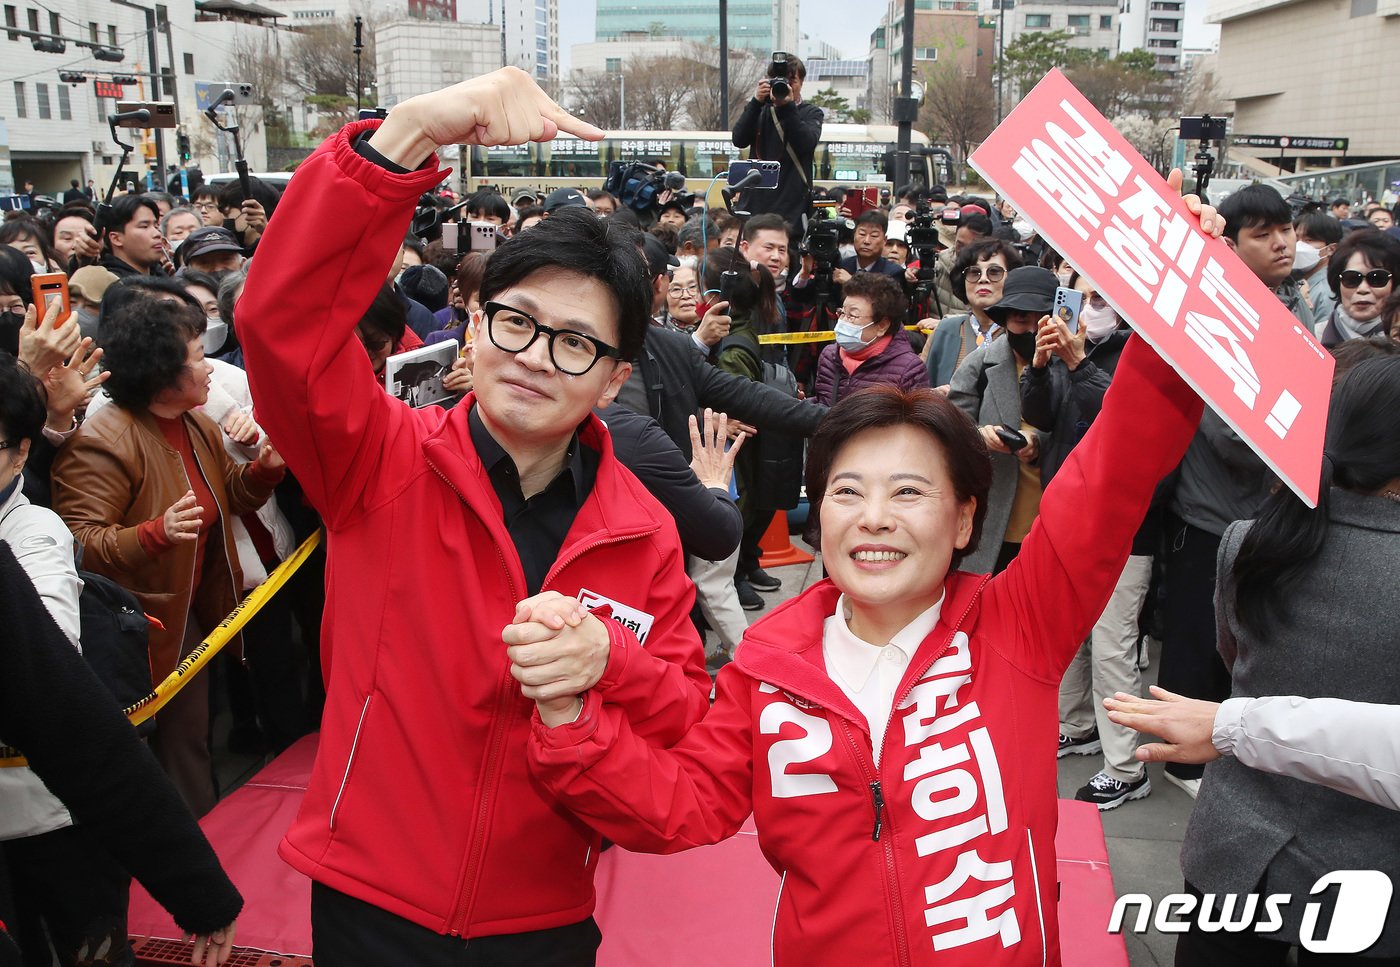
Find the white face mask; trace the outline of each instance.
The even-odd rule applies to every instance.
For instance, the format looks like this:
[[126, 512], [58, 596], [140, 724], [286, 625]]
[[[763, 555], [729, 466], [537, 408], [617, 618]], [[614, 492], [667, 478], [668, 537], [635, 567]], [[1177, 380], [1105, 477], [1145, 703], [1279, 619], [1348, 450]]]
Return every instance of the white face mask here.
[[1065, 287], [1070, 287], [1070, 279], [1074, 271], [1070, 266], [1066, 265], [1061, 268], [1057, 274], [1060, 286]]
[[1105, 305], [1101, 310], [1087, 304], [1081, 311], [1080, 320], [1090, 341], [1097, 342], [1101, 340], [1118, 328], [1119, 318], [1111, 306]]
[[220, 319], [209, 318], [206, 329], [202, 337], [202, 343], [205, 354], [211, 356], [218, 352], [223, 346], [226, 340], [228, 328], [226, 323]]
[[44, 264], [31, 260], [30, 262], [34, 274], [45, 274], [49, 272], [49, 268]]
[[1017, 218], [1012, 223], [1013, 230], [1016, 231], [1022, 241], [1029, 240], [1035, 233], [1035, 229], [1027, 219]]
[[839, 253], [843, 259], [854, 258], [856, 257], [856, 252], [853, 244], [844, 244], [839, 246]]
[[1296, 246], [1293, 269], [1306, 272], [1316, 267], [1320, 260], [1320, 250], [1308, 243], [1299, 241]]

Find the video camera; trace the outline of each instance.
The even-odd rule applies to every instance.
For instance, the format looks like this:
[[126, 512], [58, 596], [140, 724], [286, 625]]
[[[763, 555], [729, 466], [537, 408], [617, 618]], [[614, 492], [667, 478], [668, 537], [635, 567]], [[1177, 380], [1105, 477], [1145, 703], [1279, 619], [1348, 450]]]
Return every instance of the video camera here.
[[622, 204], [639, 212], [645, 212], [658, 206], [661, 193], [668, 191], [675, 193], [685, 190], [686, 180], [683, 174], [638, 162], [612, 161], [609, 166], [608, 174], [602, 187], [616, 197]]
[[[938, 248], [941, 243], [934, 213], [927, 198], [920, 200], [907, 230], [907, 237], [912, 255], [919, 262], [914, 293], [911, 298], [911, 312], [916, 313], [912, 318], [922, 318], [928, 314], [925, 310], [931, 305], [937, 310], [936, 319], [943, 315], [936, 284], [939, 270]], [[941, 213], [944, 221], [950, 221]]]
[[784, 100], [790, 97], [792, 92], [789, 78], [790, 66], [789, 59], [791, 55], [783, 51], [774, 51], [771, 56], [766, 75], [770, 82], [771, 94], [774, 100]]

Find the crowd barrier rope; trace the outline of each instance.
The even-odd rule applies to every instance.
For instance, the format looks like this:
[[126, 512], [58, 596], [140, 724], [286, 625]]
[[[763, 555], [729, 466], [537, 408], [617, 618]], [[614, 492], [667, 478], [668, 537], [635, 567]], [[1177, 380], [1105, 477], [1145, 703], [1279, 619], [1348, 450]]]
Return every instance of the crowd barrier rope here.
[[[318, 530], [309, 537], [268, 575], [267, 579], [250, 591], [227, 617], [222, 621], [147, 695], [122, 711], [135, 727], [158, 713], [193, 677], [202, 671], [224, 647], [290, 579], [319, 545], [323, 538], [323, 531]], [[0, 745], [0, 768], [14, 768], [28, 765], [20, 750]]]
[[[812, 331], [808, 332], [795, 332], [764, 334], [757, 337], [759, 343], [763, 345], [820, 343], [834, 341], [837, 334], [833, 331]], [[919, 327], [915, 325], [907, 325], [903, 327], [906, 331], [916, 331]]]

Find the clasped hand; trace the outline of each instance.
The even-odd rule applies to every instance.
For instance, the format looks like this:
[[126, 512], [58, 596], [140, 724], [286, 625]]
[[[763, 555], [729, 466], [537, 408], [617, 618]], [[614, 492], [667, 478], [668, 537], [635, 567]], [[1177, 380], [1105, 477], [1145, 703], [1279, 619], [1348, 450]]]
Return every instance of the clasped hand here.
[[523, 695], [535, 701], [544, 724], [551, 727], [574, 721], [581, 708], [580, 695], [599, 681], [606, 667], [610, 646], [607, 627], [578, 600], [553, 591], [547, 591], [519, 602], [513, 620], [502, 632], [513, 677], [521, 683]]

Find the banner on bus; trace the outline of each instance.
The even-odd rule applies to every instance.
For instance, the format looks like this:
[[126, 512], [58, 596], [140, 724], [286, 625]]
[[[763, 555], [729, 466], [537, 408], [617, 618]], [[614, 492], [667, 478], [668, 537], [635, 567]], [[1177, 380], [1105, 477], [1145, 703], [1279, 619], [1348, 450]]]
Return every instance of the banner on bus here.
[[1150, 343], [1289, 486], [1311, 506], [1316, 506], [1333, 365], [1332, 357], [1223, 241], [1206, 237], [1180, 197], [1058, 70], [1052, 70], [969, 158], [971, 165], [1037, 227], [1040, 234], [1072, 263], [1133, 328]]

